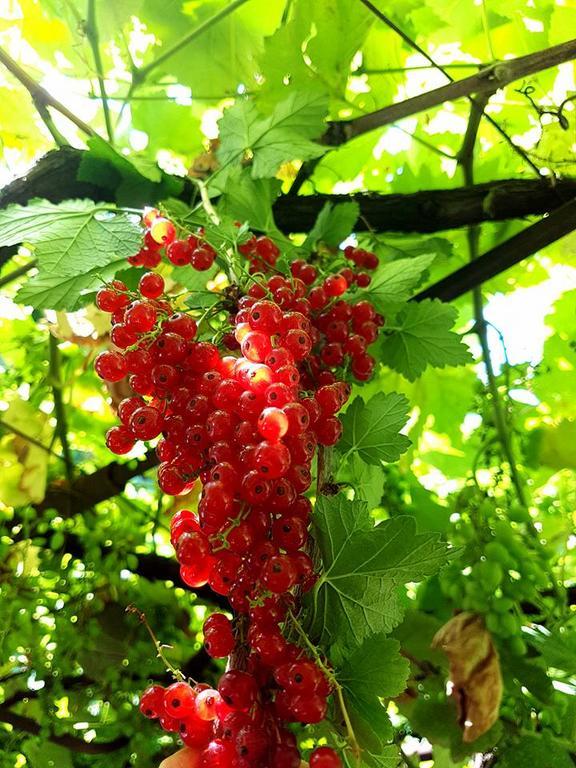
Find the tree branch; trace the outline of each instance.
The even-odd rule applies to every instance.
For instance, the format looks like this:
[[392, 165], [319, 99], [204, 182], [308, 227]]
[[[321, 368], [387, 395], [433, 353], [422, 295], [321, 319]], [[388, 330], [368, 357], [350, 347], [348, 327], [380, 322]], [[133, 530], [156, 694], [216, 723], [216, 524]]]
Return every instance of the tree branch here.
[[[416, 193], [384, 195], [372, 194], [340, 195], [280, 196], [274, 205], [275, 220], [279, 228], [285, 233], [309, 231], [325, 202], [336, 203], [351, 200], [359, 202], [361, 216], [356, 231], [369, 230], [380, 232], [415, 232], [430, 233], [487, 221], [499, 221], [547, 213], [557, 208], [564, 202], [576, 196], [576, 178], [566, 178], [553, 181], [545, 179], [503, 179], [466, 188], [421, 191]], [[57, 203], [67, 199], [86, 198], [99, 202], [110, 202], [111, 190], [81, 181], [76, 179], [83, 154], [82, 150], [67, 147], [49, 152], [33, 166], [25, 177], [17, 179], [0, 190], [0, 208], [12, 203], [25, 204], [35, 196]], [[189, 203], [194, 192], [192, 182], [186, 182], [179, 198]], [[155, 204], [156, 200], [137, 197], [139, 191], [135, 188], [134, 207]]]
[[413, 300], [419, 301], [429, 298], [438, 298], [444, 301], [451, 301], [463, 295], [478, 285], [497, 275], [570, 233], [576, 228], [576, 200], [572, 199], [539, 221], [525, 229], [458, 270], [448, 275], [437, 283], [416, 295]]
[[90, 474], [79, 477], [69, 486], [49, 486], [44, 500], [34, 507], [39, 513], [49, 509], [57, 509], [62, 516], [69, 517], [82, 512], [99, 503], [115, 496], [123, 491], [127, 483], [133, 478], [141, 475], [159, 463], [155, 453], [151, 450], [144, 459], [122, 463], [114, 461]]
[[[125, 736], [121, 736], [109, 742], [88, 742], [69, 735], [57, 735], [52, 733], [46, 737], [48, 741], [63, 747], [73, 752], [94, 755], [110, 753], [121, 749], [129, 744], [129, 739]], [[0, 722], [7, 723], [17, 730], [39, 736], [43, 731], [42, 727], [33, 719], [13, 712], [4, 706], [0, 704]]]
[[[13, 59], [0, 47], [0, 61], [11, 73], [29, 92], [36, 107], [41, 108], [51, 107], [62, 114], [83, 132], [91, 137], [98, 134], [88, 125], [75, 115], [66, 107], [58, 101], [47, 91], [41, 86]], [[53, 134], [56, 141], [56, 136]]]

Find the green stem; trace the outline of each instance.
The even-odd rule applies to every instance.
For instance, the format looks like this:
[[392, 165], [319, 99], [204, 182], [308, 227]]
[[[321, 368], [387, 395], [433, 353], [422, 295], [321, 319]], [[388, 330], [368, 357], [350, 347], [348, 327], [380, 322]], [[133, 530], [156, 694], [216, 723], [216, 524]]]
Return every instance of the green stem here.
[[[353, 74], [379, 75], [392, 74], [402, 74], [407, 72], [428, 70], [437, 68], [435, 64], [429, 64], [427, 65], [420, 65], [404, 67], [380, 68], [367, 68], [361, 67], [353, 72]], [[489, 63], [468, 63], [464, 62], [460, 63], [443, 64], [444, 69], [483, 69], [491, 65]]]
[[193, 30], [155, 59], [147, 65], [135, 70], [133, 74], [133, 81], [136, 86], [142, 83], [151, 72], [170, 58], [181, 51], [185, 47], [224, 18], [232, 13], [238, 8], [245, 4], [249, 0], [234, 0], [213, 16], [208, 19]]
[[[487, 324], [484, 317], [482, 292], [481, 285], [473, 288], [473, 302], [476, 330], [480, 342], [490, 395], [495, 425], [502, 451], [510, 469], [510, 476], [520, 503], [524, 506], [528, 506], [528, 500], [524, 485], [521, 480], [516, 463], [506, 419], [499, 392], [491, 356], [487, 332]], [[479, 104], [472, 104], [468, 125], [458, 157], [458, 162], [463, 172], [465, 185], [470, 188], [474, 183], [474, 148], [484, 106], [489, 97], [486, 93]], [[477, 259], [479, 255], [479, 245], [480, 229], [478, 225], [467, 227], [467, 241], [470, 261]]]
[[135, 606], [133, 605], [128, 605], [125, 610], [129, 613], [136, 615], [140, 621], [145, 627], [156, 649], [158, 658], [160, 658], [168, 671], [172, 674], [176, 681], [180, 682], [186, 679], [183, 673], [172, 664], [166, 657], [163, 649], [171, 647], [161, 644], [155, 635], [147, 620], [146, 615]]
[[95, 0], [88, 0], [87, 17], [85, 28], [86, 36], [91, 48], [99, 86], [100, 97], [102, 104], [107, 134], [110, 143], [114, 144], [114, 133], [106, 90], [103, 71], [103, 65], [100, 51], [99, 38], [97, 26], [96, 15]]
[[56, 144], [60, 148], [69, 146], [69, 142], [57, 128], [49, 111], [45, 103], [37, 98], [33, 97], [31, 98], [39, 115]]
[[62, 386], [60, 363], [60, 351], [58, 345], [58, 341], [52, 333], [49, 334], [49, 372], [54, 404], [56, 423], [56, 433], [61, 444], [68, 483], [72, 484], [74, 473], [74, 465], [71, 454], [68, 438], [68, 430], [64, 400], [62, 394]]

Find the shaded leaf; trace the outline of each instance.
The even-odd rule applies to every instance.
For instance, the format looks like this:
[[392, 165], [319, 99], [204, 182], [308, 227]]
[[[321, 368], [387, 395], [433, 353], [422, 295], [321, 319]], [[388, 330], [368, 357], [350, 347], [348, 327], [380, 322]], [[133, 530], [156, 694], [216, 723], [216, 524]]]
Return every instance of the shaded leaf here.
[[421, 302], [408, 304], [394, 319], [394, 329], [389, 333], [383, 335], [379, 346], [383, 362], [413, 382], [428, 366], [443, 368], [448, 365], [464, 365], [472, 360], [471, 354], [459, 335], [450, 330], [457, 319], [457, 309], [438, 300], [426, 300]]

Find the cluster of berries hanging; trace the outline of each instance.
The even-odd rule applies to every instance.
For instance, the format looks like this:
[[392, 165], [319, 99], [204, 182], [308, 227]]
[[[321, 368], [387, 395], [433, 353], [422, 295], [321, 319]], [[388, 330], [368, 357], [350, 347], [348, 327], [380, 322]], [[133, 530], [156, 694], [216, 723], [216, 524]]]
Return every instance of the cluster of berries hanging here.
[[[347, 268], [322, 278], [314, 265], [295, 260], [289, 277], [263, 274], [272, 270], [280, 252], [266, 237], [252, 237], [240, 250], [250, 259], [251, 283], [247, 293], [236, 300], [233, 313], [224, 315], [220, 347], [209, 341], [197, 340], [198, 326], [190, 315], [175, 311], [161, 275], [149, 271], [140, 278], [138, 294], [132, 294], [117, 280], [98, 291], [97, 305], [112, 315], [111, 339], [116, 348], [99, 354], [94, 365], [101, 379], [114, 382], [126, 377], [134, 393], [118, 405], [120, 424], [107, 432], [107, 446], [116, 454], [128, 453], [138, 440], [157, 440], [156, 451], [159, 459], [158, 482], [164, 494], [188, 494], [198, 477], [203, 485], [197, 511], [180, 510], [171, 521], [171, 538], [179, 561], [182, 581], [192, 589], [208, 584], [214, 592], [226, 596], [236, 617], [233, 623], [223, 614], [211, 615], [204, 624], [205, 650], [215, 658], [229, 657], [229, 667], [215, 688], [179, 681], [165, 689], [154, 685], [142, 694], [141, 710], [169, 731], [178, 732], [184, 744], [202, 749], [201, 768], [299, 768], [300, 754], [287, 722], [317, 723], [325, 718], [335, 681], [327, 661], [298, 643], [298, 598], [313, 587], [317, 578], [309, 537], [311, 468], [318, 446], [334, 446], [343, 430], [337, 414], [350, 395], [350, 386], [340, 379], [349, 371], [357, 380], [368, 380], [375, 364], [367, 349], [376, 339], [383, 320], [368, 301], [348, 302], [343, 297], [351, 286], [369, 283], [369, 274]], [[173, 222], [150, 213], [145, 220], [144, 246], [130, 263], [156, 267], [164, 254], [176, 266], [190, 264], [201, 271], [211, 266], [217, 254], [199, 232], [179, 240]], [[319, 747], [309, 756], [310, 768], [339, 768], [341, 760], [331, 747]], [[374, 254], [350, 247], [345, 254], [358, 268], [373, 269], [378, 265]]]

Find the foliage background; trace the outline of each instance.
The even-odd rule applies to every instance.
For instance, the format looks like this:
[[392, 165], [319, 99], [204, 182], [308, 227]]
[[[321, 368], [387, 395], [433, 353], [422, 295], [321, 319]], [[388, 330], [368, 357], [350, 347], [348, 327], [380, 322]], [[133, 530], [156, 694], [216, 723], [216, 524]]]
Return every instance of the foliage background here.
[[[395, 742], [403, 745], [406, 765], [465, 766], [476, 751], [486, 764], [572, 766], [576, 723], [575, 685], [576, 663], [573, 604], [576, 443], [574, 417], [576, 240], [570, 235], [484, 285], [488, 336], [509, 438], [528, 497], [528, 514], [521, 504], [496, 430], [469, 294], [456, 301], [459, 327], [476, 358], [465, 366], [399, 372], [384, 364], [362, 396], [393, 391], [407, 393], [412, 409], [406, 432], [413, 444], [396, 465], [344, 466], [380, 519], [410, 513], [423, 531], [437, 531], [463, 550], [455, 570], [401, 590], [407, 618], [395, 632], [412, 667], [408, 691], [391, 705]], [[170, 658], [196, 677], [216, 673], [200, 649], [200, 626], [210, 601], [175, 588], [166, 525], [170, 502], [158, 496], [150, 473], [131, 477], [123, 492], [79, 513], [68, 495], [52, 493], [67, 482], [63, 452], [68, 444], [76, 476], [92, 473], [111, 462], [102, 437], [114, 420], [110, 396], [92, 373], [90, 360], [106, 342], [106, 320], [89, 304], [73, 314], [85, 276], [86, 264], [71, 259], [47, 286], [16, 279], [5, 286], [1, 300], [0, 487], [0, 697], [0, 766], [9, 768], [153, 766], [175, 746], [137, 715], [137, 694], [150, 678], [165, 679], [145, 631], [123, 609], [130, 602], [141, 608], [163, 642], [171, 644]], [[213, 162], [209, 147], [224, 109], [237, 102], [227, 121], [256, 108], [265, 120], [281, 102], [302, 97], [311, 106], [319, 93], [332, 121], [349, 119], [444, 84], [442, 74], [393, 29], [357, 0], [252, 0], [242, 3], [121, 0], [112, 4], [71, 0], [6, 0], [0, 3], [0, 46], [31, 76], [116, 148], [94, 138], [80, 173], [107, 199], [130, 207], [179, 194], [183, 182], [167, 176], [203, 175]], [[435, 631], [471, 595], [445, 586], [477, 561], [483, 530], [501, 530], [506, 519], [525, 560], [538, 563], [527, 593], [512, 592], [528, 655], [510, 656], [505, 637], [501, 644], [506, 693], [499, 723], [480, 742], [464, 746], [444, 687], [448, 662], [428, 647]], [[371, 192], [383, 194], [461, 187], [464, 179], [457, 159], [469, 118], [469, 104], [463, 98], [365, 134], [324, 153], [300, 187], [301, 194]], [[456, 78], [475, 73], [479, 66], [562, 43], [576, 26], [575, 2], [399, 0], [382, 12]], [[524, 154], [515, 151], [485, 119], [479, 125], [474, 168], [476, 183], [534, 176], [533, 164], [545, 174], [570, 175], [575, 145], [574, 66], [568, 61], [493, 94], [486, 109]], [[299, 160], [313, 157], [325, 110], [305, 108], [301, 122], [279, 138], [289, 147], [261, 157], [261, 181], [239, 169], [216, 180], [231, 213], [277, 235], [268, 203], [298, 178]], [[57, 143], [85, 147], [85, 135], [54, 109], [48, 122], [21, 83], [1, 67], [0, 178], [6, 184]], [[375, 248], [383, 260], [435, 254], [426, 279], [430, 284], [469, 260], [469, 233], [464, 229], [425, 235], [386, 231], [386, 221], [370, 221], [360, 241]], [[477, 247], [483, 253], [527, 225], [524, 221], [483, 222]], [[231, 4], [235, 8], [163, 61], [162, 54]], [[5, 263], [2, 276], [31, 259], [25, 248]], [[243, 150], [241, 119], [239, 144], [223, 147], [233, 155]]]

